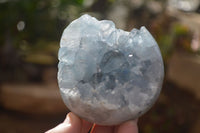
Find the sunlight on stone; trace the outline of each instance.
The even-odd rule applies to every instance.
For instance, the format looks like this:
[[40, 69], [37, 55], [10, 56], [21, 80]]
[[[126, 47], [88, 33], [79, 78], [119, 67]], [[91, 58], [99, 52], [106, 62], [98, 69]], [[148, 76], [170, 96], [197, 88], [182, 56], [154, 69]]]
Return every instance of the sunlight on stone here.
[[58, 81], [62, 97], [65, 103], [70, 110], [88, 121], [102, 125], [114, 125], [128, 120], [137, 118], [146, 112], [153, 104], [157, 98], [161, 90], [164, 73], [163, 63], [159, 48], [154, 39], [145, 27], [141, 27], [139, 30], [135, 29], [130, 32], [124, 31], [120, 29], [116, 29], [114, 24], [112, 21], [106, 20], [99, 21], [95, 18], [88, 15], [84, 15], [70, 23], [64, 31], [60, 43], [58, 73]]

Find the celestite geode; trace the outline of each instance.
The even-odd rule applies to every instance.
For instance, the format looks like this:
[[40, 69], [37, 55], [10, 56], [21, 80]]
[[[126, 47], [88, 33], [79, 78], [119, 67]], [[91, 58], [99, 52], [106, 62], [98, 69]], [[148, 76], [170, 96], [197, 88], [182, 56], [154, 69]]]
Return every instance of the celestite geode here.
[[61, 39], [59, 52], [58, 81], [62, 97], [65, 103], [70, 110], [81, 117], [93, 123], [104, 125], [114, 125], [119, 124], [125, 121], [139, 117], [151, 107], [159, 95], [161, 89], [164, 73], [163, 63], [159, 48], [157, 44], [145, 27], [141, 27], [141, 30], [133, 29], [130, 33], [116, 28], [112, 21], [105, 20], [99, 21], [95, 18], [88, 15], [84, 15], [73, 21], [64, 31]]

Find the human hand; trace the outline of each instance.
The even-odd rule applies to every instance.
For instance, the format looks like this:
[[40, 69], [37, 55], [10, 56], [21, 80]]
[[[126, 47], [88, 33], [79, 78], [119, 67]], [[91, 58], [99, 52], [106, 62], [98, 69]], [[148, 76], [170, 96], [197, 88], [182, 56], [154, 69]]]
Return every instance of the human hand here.
[[[47, 133], [88, 133], [93, 124], [86, 121], [82, 119], [81, 119], [73, 113], [71, 111], [67, 116], [63, 123], [60, 124], [54, 128], [46, 132]], [[128, 121], [116, 126], [104, 126], [96, 125], [94, 129], [93, 133], [138, 133], [138, 131], [137, 120], [130, 120], [132, 121]]]

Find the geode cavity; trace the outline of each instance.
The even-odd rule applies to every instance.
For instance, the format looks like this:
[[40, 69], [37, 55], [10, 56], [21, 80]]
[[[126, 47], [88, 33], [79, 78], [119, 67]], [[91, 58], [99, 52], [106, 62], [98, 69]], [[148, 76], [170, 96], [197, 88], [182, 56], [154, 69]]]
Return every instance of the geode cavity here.
[[112, 21], [104, 20], [100, 21], [88, 15], [84, 15], [73, 21], [64, 31], [61, 39], [59, 52], [58, 79], [60, 89], [62, 97], [65, 103], [70, 110], [81, 117], [93, 123], [96, 123], [102, 125], [116, 125], [128, 120], [137, 118], [150, 108], [157, 98], [160, 92], [162, 84], [164, 72], [163, 63], [159, 48], [157, 44], [145, 27], [141, 27], [141, 30], [133, 29], [130, 33], [116, 28]]

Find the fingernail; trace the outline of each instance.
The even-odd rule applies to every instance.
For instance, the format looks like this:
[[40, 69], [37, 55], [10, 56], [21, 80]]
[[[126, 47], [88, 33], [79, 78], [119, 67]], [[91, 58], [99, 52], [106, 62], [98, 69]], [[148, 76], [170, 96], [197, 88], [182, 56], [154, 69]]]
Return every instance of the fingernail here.
[[67, 117], [65, 122], [67, 123], [70, 123], [70, 114], [68, 112]]
[[70, 126], [72, 122], [72, 120], [71, 113], [68, 113], [66, 117], [66, 118], [63, 123], [66, 123], [68, 127], [69, 126]]
[[75, 122], [75, 124], [80, 121], [80, 118], [75, 115], [75, 114], [71, 112], [69, 113], [68, 113], [66, 118], [64, 122], [65, 123], [70, 124], [74, 124]]

